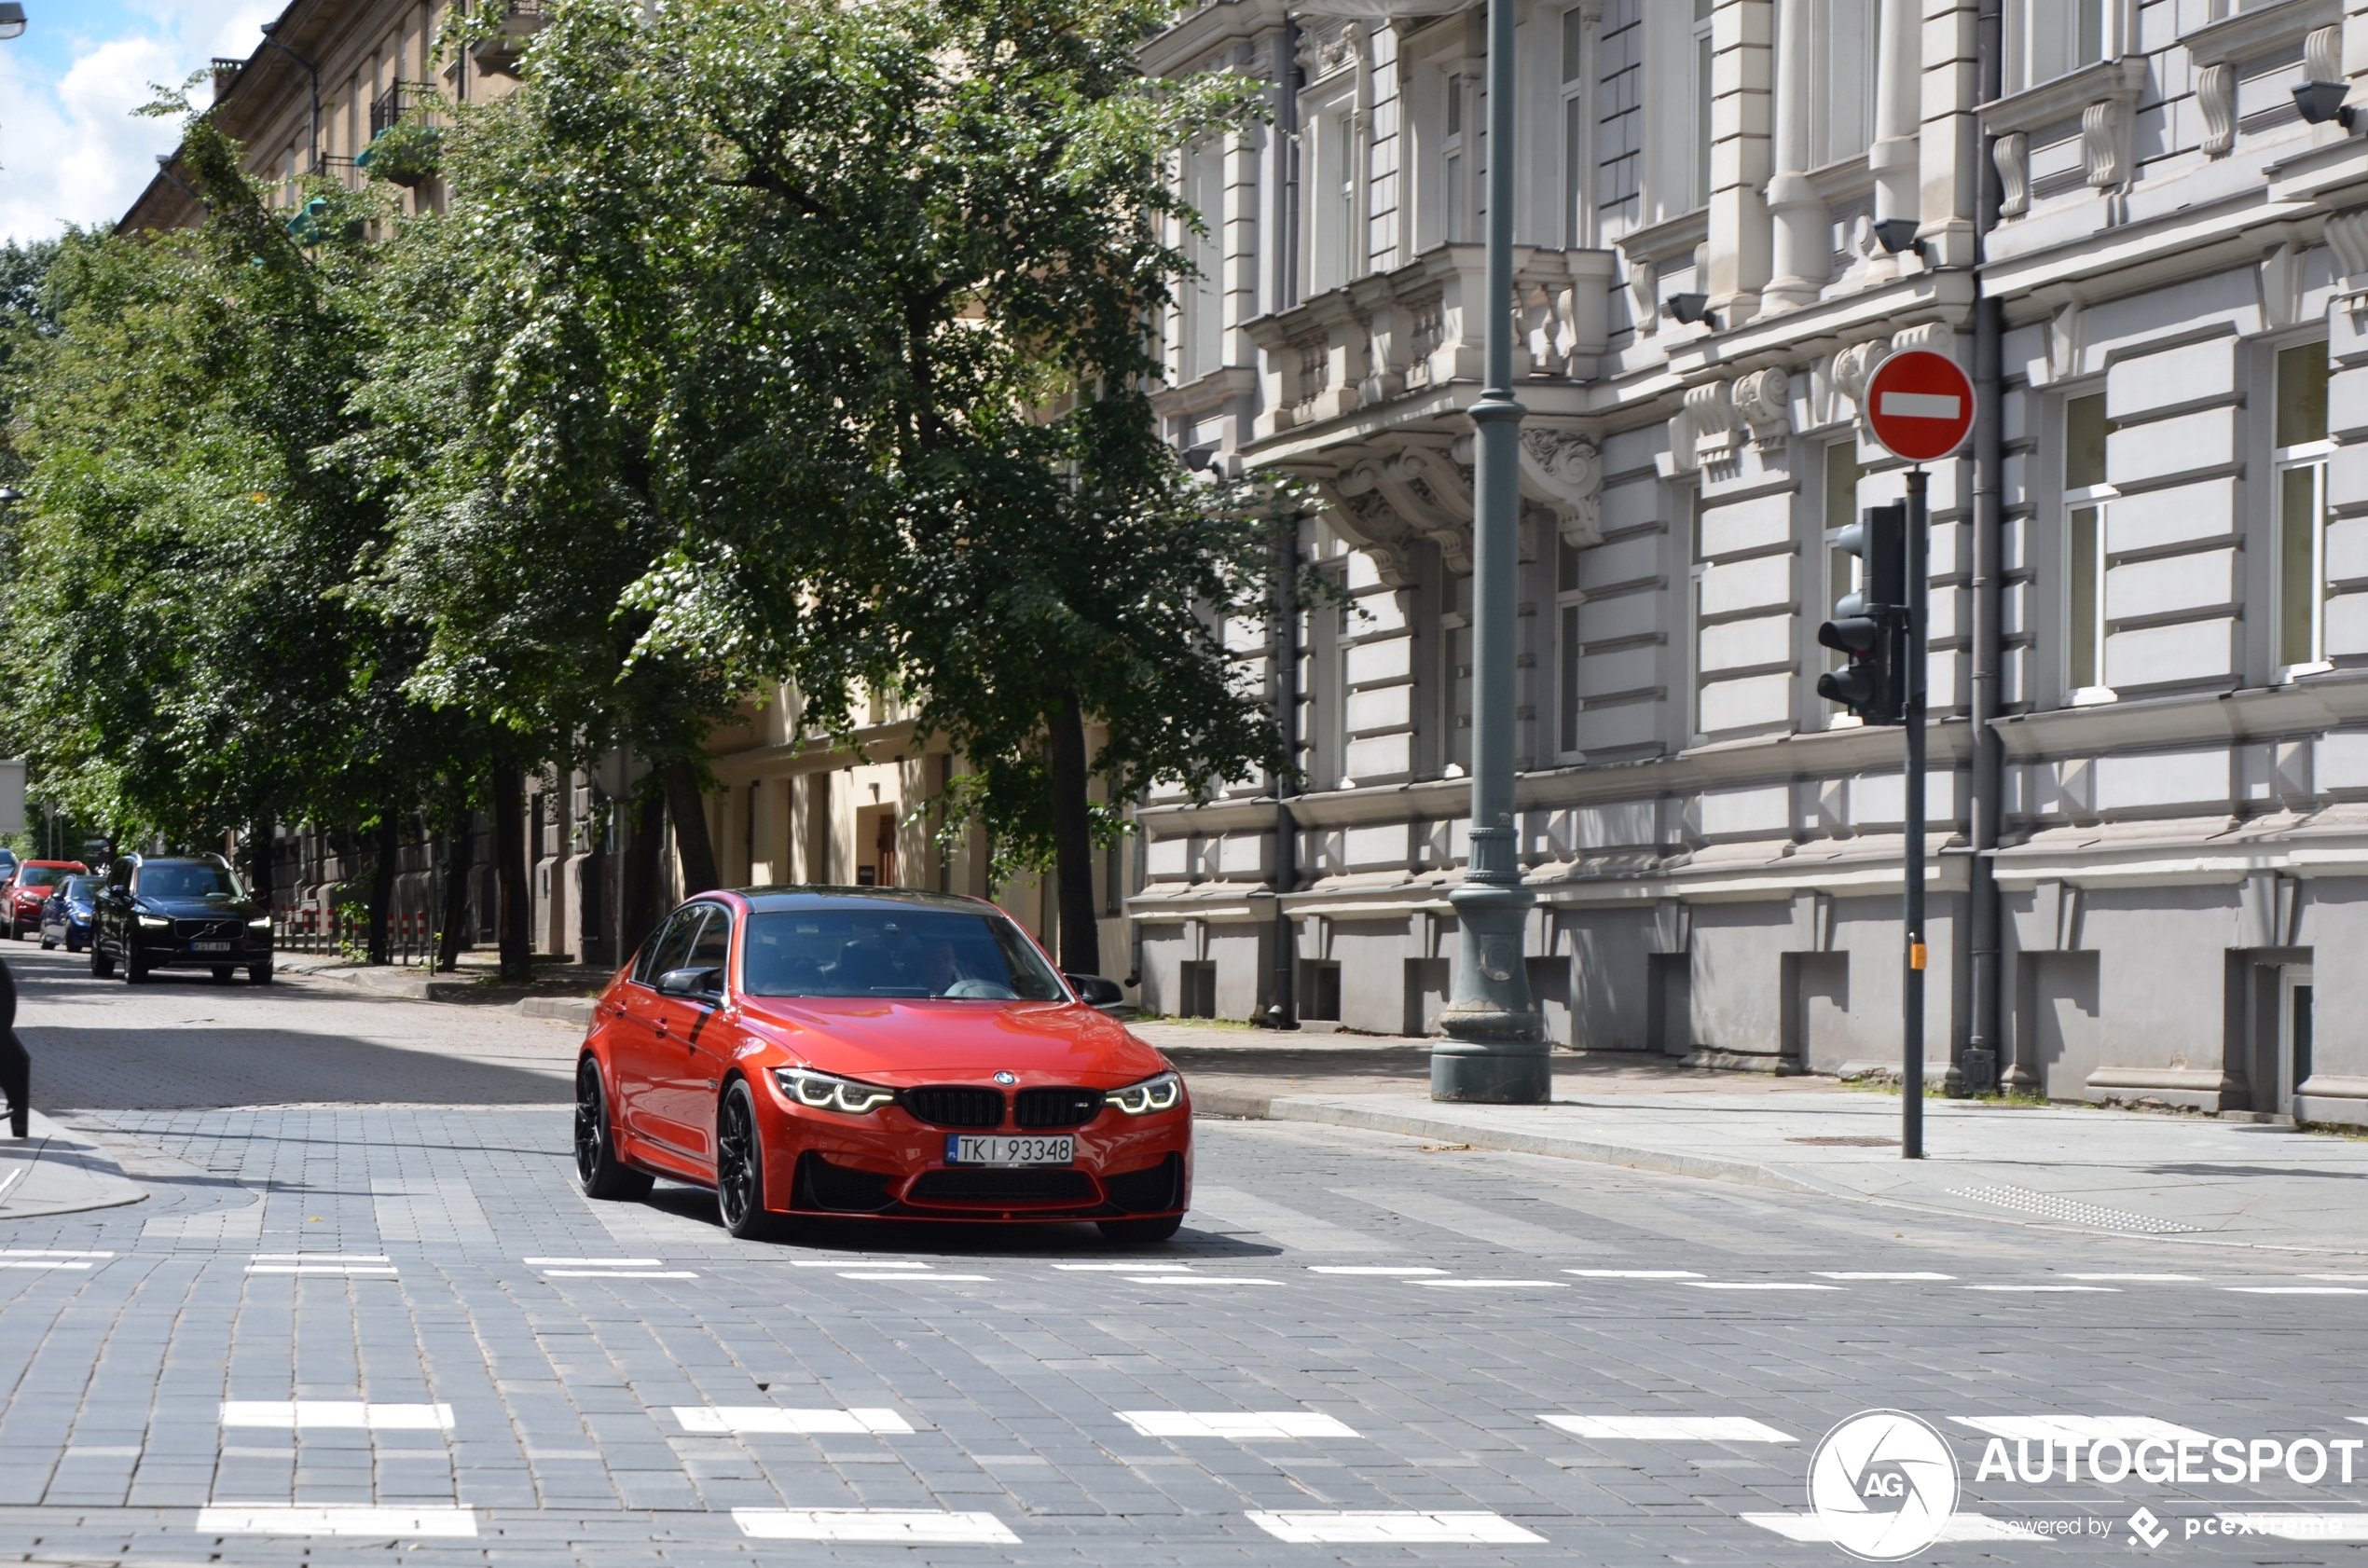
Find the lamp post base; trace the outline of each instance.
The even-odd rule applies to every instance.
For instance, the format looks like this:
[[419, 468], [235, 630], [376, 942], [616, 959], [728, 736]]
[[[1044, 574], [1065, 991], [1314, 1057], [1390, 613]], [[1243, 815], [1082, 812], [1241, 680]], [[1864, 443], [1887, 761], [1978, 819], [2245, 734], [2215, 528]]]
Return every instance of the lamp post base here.
[[[1494, 1104], [1546, 1104], [1551, 1099], [1550, 1047], [1541, 1037], [1541, 1018], [1534, 1014], [1495, 1014], [1489, 1022], [1503, 1021], [1508, 1038], [1453, 1038], [1436, 1044], [1431, 1054], [1431, 1096], [1435, 1101]], [[1449, 1019], [1446, 1026], [1479, 1021]], [[1520, 1028], [1526, 1038], [1509, 1033]]]

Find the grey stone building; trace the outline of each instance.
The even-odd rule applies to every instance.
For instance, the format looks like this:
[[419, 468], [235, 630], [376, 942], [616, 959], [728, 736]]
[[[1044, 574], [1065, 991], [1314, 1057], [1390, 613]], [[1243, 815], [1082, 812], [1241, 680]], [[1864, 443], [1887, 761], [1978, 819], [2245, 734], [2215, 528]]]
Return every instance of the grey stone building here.
[[[1974, 0], [1538, 0], [1521, 7], [1516, 225], [1523, 431], [1520, 806], [1532, 914], [1528, 972], [1558, 1041], [1783, 1071], [1896, 1068], [1901, 990], [1902, 737], [1841, 715], [1816, 695], [1816, 626], [1852, 581], [1836, 530], [1904, 489], [1903, 469], [1867, 437], [1856, 397], [1884, 354], [1933, 348], [1996, 384], [1993, 450], [1933, 465], [1930, 1074], [1978, 1040], [2016, 1086], [2049, 1094], [2368, 1122], [2368, 1011], [2343, 955], [2368, 931], [2368, 147], [2333, 111], [2368, 69], [2368, 5], [2357, 0], [2000, 0], [1989, 61]], [[1470, 404], [1477, 398], [1484, 38], [1480, 14], [1320, 16], [1269, 0], [1219, 0], [1146, 47], [1154, 72], [1228, 67], [1276, 82], [1273, 127], [1180, 153], [1177, 178], [1208, 221], [1202, 272], [1169, 320], [1171, 437], [1220, 466], [1297, 472], [1323, 501], [1301, 530], [1301, 570], [1332, 576], [1346, 605], [1237, 635], [1297, 723], [1302, 792], [1259, 781], [1208, 806], [1153, 801], [1135, 896], [1146, 1002], [1163, 1011], [1423, 1031], [1447, 997], [1469, 744]], [[2306, 122], [2294, 88], [2323, 85]]]

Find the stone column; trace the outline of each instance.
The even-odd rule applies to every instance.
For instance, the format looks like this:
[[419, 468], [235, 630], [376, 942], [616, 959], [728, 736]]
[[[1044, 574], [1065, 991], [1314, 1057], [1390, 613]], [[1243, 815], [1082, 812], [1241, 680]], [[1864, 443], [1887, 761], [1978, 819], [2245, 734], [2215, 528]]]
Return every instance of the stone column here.
[[1870, 166], [1876, 177], [1876, 217], [1879, 220], [1897, 217], [1921, 220], [1919, 182], [1921, 82], [1921, 7], [1919, 0], [1881, 0], [1878, 62], [1876, 139], [1870, 150]]
[[1770, 0], [1721, 0], [1714, 14], [1714, 87], [1713, 112], [1712, 196], [1709, 207], [1710, 306], [1725, 329], [1742, 325], [1757, 315], [1769, 273], [1771, 239], [1766, 190], [1769, 177]]
[[1772, 278], [1764, 296], [1764, 305], [1770, 313], [1806, 306], [1816, 301], [1831, 267], [1825, 209], [1804, 177], [1810, 161], [1809, 127], [1810, 96], [1816, 89], [1811, 56], [1810, 0], [1778, 0], [1776, 10], [1776, 68], [1772, 106], [1774, 174], [1766, 191], [1773, 221]]

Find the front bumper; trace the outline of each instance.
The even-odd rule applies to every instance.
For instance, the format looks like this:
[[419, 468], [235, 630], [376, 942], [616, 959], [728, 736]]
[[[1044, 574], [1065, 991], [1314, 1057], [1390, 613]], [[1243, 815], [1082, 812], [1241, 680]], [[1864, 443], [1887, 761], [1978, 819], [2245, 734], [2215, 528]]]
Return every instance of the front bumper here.
[[809, 1110], [769, 1093], [761, 1095], [768, 1208], [778, 1212], [918, 1219], [1026, 1222], [1143, 1217], [1182, 1213], [1189, 1205], [1191, 1165], [1190, 1100], [1170, 1111], [1135, 1119], [1108, 1107], [1082, 1126], [1058, 1130], [1076, 1138], [1076, 1159], [1067, 1166], [968, 1166], [948, 1164], [943, 1156], [950, 1129], [919, 1121], [899, 1105], [864, 1116]]
[[142, 966], [149, 969], [171, 968], [249, 968], [270, 963], [275, 951], [270, 932], [243, 930], [235, 936], [192, 935], [174, 930], [136, 928], [128, 936], [129, 950], [135, 952]]

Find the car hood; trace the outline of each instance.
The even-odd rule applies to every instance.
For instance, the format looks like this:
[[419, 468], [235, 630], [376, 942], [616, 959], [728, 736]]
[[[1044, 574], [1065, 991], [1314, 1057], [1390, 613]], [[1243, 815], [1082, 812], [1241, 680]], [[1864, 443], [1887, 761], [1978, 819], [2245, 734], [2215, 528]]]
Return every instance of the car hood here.
[[1105, 1014], [1080, 1004], [1033, 1002], [999, 1003], [897, 999], [743, 997], [744, 1018], [816, 1068], [902, 1087], [945, 1078], [984, 1079], [998, 1071], [1010, 1071], [1023, 1083], [1055, 1083], [1110, 1089], [1167, 1070], [1166, 1059]]
[[142, 898], [136, 901], [141, 912], [180, 919], [253, 919], [263, 913], [261, 907], [245, 901], [215, 901], [198, 899], [168, 899]]

